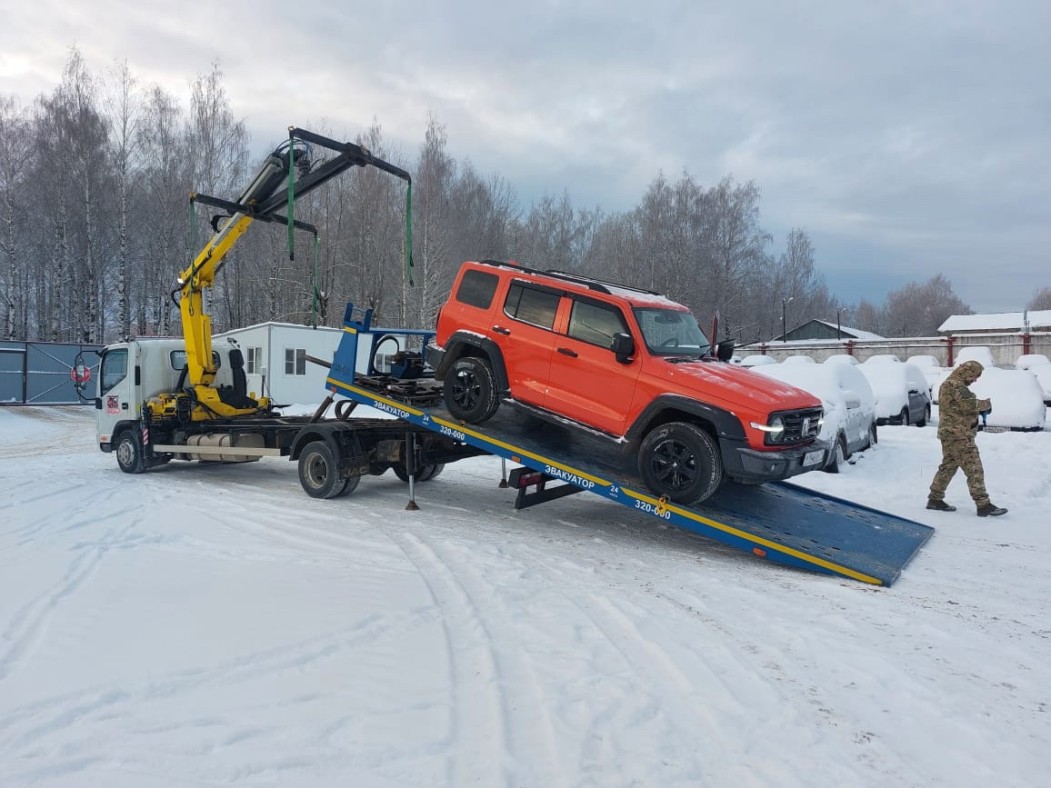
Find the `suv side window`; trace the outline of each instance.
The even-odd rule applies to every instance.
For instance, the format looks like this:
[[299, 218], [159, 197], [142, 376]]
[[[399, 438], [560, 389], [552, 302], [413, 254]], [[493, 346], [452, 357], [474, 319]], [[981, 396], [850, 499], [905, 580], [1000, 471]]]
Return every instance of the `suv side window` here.
[[615, 333], [628, 333], [627, 327], [619, 310], [609, 305], [583, 300], [574, 300], [567, 334], [573, 338], [608, 349], [611, 345], [612, 338]]
[[510, 286], [504, 308], [505, 313], [512, 318], [548, 329], [553, 328], [555, 318], [560, 298], [559, 293], [549, 290], [536, 288], [524, 285], [518, 281]]
[[456, 300], [465, 304], [483, 309], [489, 309], [499, 281], [498, 275], [476, 270], [467, 270], [464, 275], [456, 294]]

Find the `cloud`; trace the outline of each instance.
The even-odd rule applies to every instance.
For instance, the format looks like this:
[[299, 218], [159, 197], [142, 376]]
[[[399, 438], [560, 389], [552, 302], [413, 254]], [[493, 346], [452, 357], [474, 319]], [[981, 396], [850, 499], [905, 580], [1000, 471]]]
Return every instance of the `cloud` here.
[[[660, 170], [673, 179], [685, 171], [709, 185], [730, 174], [739, 181], [753, 180], [763, 189], [762, 220], [780, 241], [791, 227], [805, 227], [815, 240], [819, 269], [840, 272], [850, 259], [878, 265], [889, 290], [943, 272], [975, 309], [1012, 309], [1043, 285], [1051, 242], [1051, 88], [1051, 5], [1042, 0], [850, 3], [821, 0], [787, 3], [741, 1], [725, 8], [693, 2], [542, 2], [511, 7], [490, 2], [276, 3], [165, 6], [100, 0], [79, 6], [41, 0], [12, 9], [0, 34], [0, 92], [19, 94], [25, 102], [57, 85], [70, 45], [78, 45], [93, 71], [123, 57], [144, 83], [158, 83], [185, 101], [191, 79], [220, 61], [230, 102], [260, 142], [280, 140], [286, 126], [325, 122], [336, 136], [352, 137], [378, 119], [393, 147], [411, 156], [421, 143], [430, 114], [447, 126], [451, 154], [508, 179], [527, 203], [543, 194], [568, 192], [576, 204], [621, 211], [634, 205]], [[982, 275], [996, 265], [995, 284]]]

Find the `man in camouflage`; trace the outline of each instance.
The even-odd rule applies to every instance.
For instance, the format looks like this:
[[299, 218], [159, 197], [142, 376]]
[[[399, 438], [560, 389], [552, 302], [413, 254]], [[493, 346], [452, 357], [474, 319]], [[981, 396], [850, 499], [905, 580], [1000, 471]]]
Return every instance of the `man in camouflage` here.
[[992, 504], [985, 487], [983, 466], [975, 441], [979, 415], [991, 410], [990, 399], [977, 399], [968, 387], [982, 375], [983, 367], [978, 361], [967, 361], [952, 372], [939, 389], [939, 420], [938, 435], [942, 448], [942, 461], [931, 484], [927, 508], [940, 511], [955, 511], [955, 507], [945, 502], [944, 498], [947, 487], [958, 469], [962, 469], [966, 477], [969, 492], [977, 507], [979, 517], [1004, 515], [1008, 510]]

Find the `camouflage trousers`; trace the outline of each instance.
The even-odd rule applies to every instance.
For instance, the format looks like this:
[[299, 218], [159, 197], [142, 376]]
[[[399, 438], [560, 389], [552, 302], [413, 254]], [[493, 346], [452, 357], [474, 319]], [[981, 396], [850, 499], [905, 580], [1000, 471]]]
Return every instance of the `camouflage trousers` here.
[[941, 438], [942, 452], [942, 461], [931, 484], [929, 498], [938, 501], [943, 500], [947, 488], [958, 469], [962, 469], [965, 475], [970, 495], [978, 507], [991, 502], [985, 486], [983, 465], [973, 436], [954, 436]]

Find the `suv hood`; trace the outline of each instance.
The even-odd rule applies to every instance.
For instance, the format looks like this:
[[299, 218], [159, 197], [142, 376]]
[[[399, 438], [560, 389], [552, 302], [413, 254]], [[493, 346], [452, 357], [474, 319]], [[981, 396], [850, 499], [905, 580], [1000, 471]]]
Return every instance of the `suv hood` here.
[[771, 411], [803, 408], [822, 407], [821, 399], [804, 390], [783, 382], [753, 372], [748, 369], [718, 361], [680, 361], [672, 362], [665, 359], [655, 359], [660, 377], [676, 381], [679, 387], [694, 386], [698, 388], [703, 400], [720, 403], [728, 411], [748, 407], [767, 413]]

